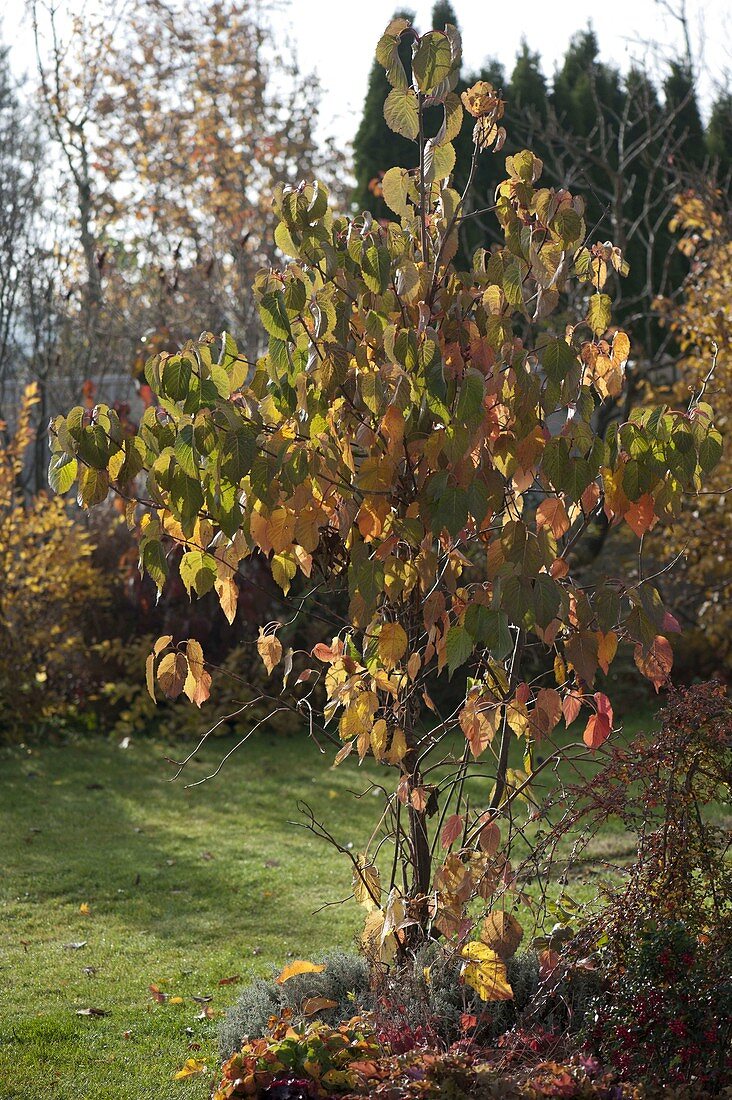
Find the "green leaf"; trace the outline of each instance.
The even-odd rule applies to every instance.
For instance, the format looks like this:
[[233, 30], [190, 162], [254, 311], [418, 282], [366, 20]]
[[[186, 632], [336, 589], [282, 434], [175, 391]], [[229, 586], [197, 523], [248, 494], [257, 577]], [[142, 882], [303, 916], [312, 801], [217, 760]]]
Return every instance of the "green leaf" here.
[[417, 95], [411, 88], [393, 88], [387, 97], [384, 106], [384, 116], [388, 126], [393, 131], [411, 140], [415, 140], [419, 133], [419, 113]]
[[383, 294], [388, 284], [390, 268], [390, 259], [388, 251], [373, 244], [369, 244], [363, 251], [361, 263], [362, 275], [368, 289], [377, 294]]
[[608, 295], [597, 293], [590, 298], [588, 310], [587, 321], [596, 336], [601, 336], [607, 329], [611, 320], [611, 312], [612, 300]]
[[721, 457], [723, 451], [722, 436], [716, 429], [710, 429], [707, 435], [700, 443], [698, 449], [698, 453], [699, 463], [704, 473], [709, 473], [716, 465]]
[[546, 574], [541, 574], [534, 580], [533, 603], [533, 611], [536, 624], [543, 629], [547, 627], [551, 621], [558, 614], [560, 603], [560, 591], [555, 581]]
[[541, 350], [541, 361], [544, 372], [550, 381], [559, 383], [563, 380], [576, 362], [576, 356], [565, 340], [559, 339], [550, 342]]
[[79, 473], [77, 498], [80, 506], [89, 508], [106, 500], [109, 490], [109, 476], [107, 470], [99, 470], [92, 467], [83, 466]]
[[78, 464], [75, 457], [64, 454], [53, 455], [49, 464], [48, 477], [49, 483], [53, 491], [59, 494], [66, 493], [71, 487], [77, 477]]
[[262, 323], [268, 334], [282, 340], [291, 339], [291, 330], [282, 291], [264, 293], [260, 302], [259, 310]]
[[221, 447], [221, 471], [229, 481], [236, 484], [250, 472], [255, 454], [255, 439], [252, 431], [244, 427], [234, 430], [229, 430], [226, 434]]
[[455, 92], [450, 92], [446, 97], [444, 103], [444, 118], [442, 126], [434, 139], [435, 145], [442, 145], [452, 142], [460, 132], [463, 116], [463, 110], [460, 98]]
[[408, 216], [409, 210], [407, 199], [412, 192], [409, 174], [405, 168], [393, 167], [386, 172], [382, 180], [382, 194], [384, 201], [390, 209], [400, 217]]
[[164, 583], [169, 571], [166, 556], [161, 542], [156, 539], [149, 539], [142, 548], [141, 557], [142, 566], [151, 577], [158, 590], [162, 590]]
[[484, 402], [485, 381], [484, 377], [476, 368], [469, 368], [466, 372], [459, 393], [455, 413], [456, 420], [460, 423], [464, 423], [468, 429], [474, 430], [481, 421], [484, 413]]
[[183, 401], [188, 394], [192, 372], [191, 364], [189, 358], [178, 356], [173, 356], [165, 362], [162, 377], [162, 389], [164, 394], [176, 401]]
[[472, 638], [464, 626], [454, 625], [449, 630], [446, 637], [446, 650], [448, 669], [450, 679], [458, 667], [468, 660], [473, 651], [474, 643]]
[[199, 477], [199, 471], [194, 450], [194, 433], [192, 424], [185, 424], [181, 429], [176, 438], [174, 448], [175, 455], [181, 467], [188, 476], [195, 478]]
[[481, 645], [488, 649], [496, 660], [500, 660], [512, 650], [512, 641], [507, 617], [504, 612], [489, 608], [483, 605], [473, 604], [467, 608], [464, 624], [466, 629], [477, 644]]
[[437, 535], [444, 527], [455, 538], [465, 526], [468, 516], [468, 496], [467, 491], [459, 487], [448, 485], [434, 502], [432, 512], [432, 530]]
[[452, 66], [452, 57], [449, 39], [445, 34], [439, 31], [433, 31], [423, 34], [412, 60], [412, 70], [420, 90], [423, 94], [429, 94], [449, 76]]
[[83, 462], [100, 470], [106, 467], [109, 459], [110, 449], [109, 441], [103, 429], [98, 425], [91, 425], [85, 428], [78, 442], [78, 453]]
[[202, 551], [189, 551], [183, 555], [179, 567], [180, 577], [190, 597], [191, 589], [199, 596], [203, 595], [213, 587], [217, 575], [216, 562], [212, 556]]

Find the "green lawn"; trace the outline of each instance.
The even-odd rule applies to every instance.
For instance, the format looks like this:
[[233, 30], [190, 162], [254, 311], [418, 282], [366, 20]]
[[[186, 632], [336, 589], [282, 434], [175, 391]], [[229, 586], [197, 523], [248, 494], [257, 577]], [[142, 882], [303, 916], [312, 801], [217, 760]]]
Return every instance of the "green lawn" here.
[[[213, 1068], [217, 1020], [199, 1020], [200, 1005], [190, 997], [213, 994], [212, 1006], [220, 1011], [237, 997], [238, 984], [217, 985], [225, 977], [269, 976], [274, 965], [351, 942], [360, 916], [353, 902], [312, 915], [320, 903], [347, 895], [347, 870], [340, 858], [306, 832], [288, 825], [298, 798], [306, 799], [346, 842], [364, 843], [374, 804], [354, 802], [346, 788], [364, 781], [350, 767], [331, 771], [306, 738], [265, 739], [232, 759], [216, 782], [185, 790], [181, 782], [170, 784], [164, 746], [139, 741], [126, 751], [104, 741], [84, 741], [61, 748], [3, 751], [0, 784], [0, 1093], [2, 1100], [40, 1095], [73, 1100], [207, 1096], [208, 1077], [173, 1084], [172, 1073], [190, 1056], [188, 1027]], [[185, 1003], [155, 1004], [148, 988], [153, 983]], [[202, 758], [209, 767], [231, 743], [215, 742]], [[90, 1007], [104, 1009], [105, 1017], [81, 1017], [75, 1012]], [[198, 778], [207, 770], [196, 764], [191, 774]], [[80, 949], [63, 946], [87, 941]]]
[[[138, 740], [127, 751], [105, 740], [83, 740], [61, 747], [3, 750], [0, 763], [0, 1099], [41, 1096], [60, 1100], [204, 1098], [215, 1069], [215, 1035], [220, 1012], [236, 998], [239, 984], [218, 984], [223, 978], [268, 976], [292, 956], [306, 958], [337, 946], [350, 947], [362, 915], [353, 901], [314, 913], [320, 904], [348, 894], [348, 870], [342, 858], [307, 832], [289, 825], [297, 799], [306, 799], [341, 841], [360, 849], [370, 834], [376, 801], [370, 794], [356, 802], [347, 791], [365, 787], [367, 776], [349, 760], [334, 772], [305, 737], [264, 737], [239, 752], [215, 781], [189, 789], [167, 782], [172, 770], [163, 756], [186, 750]], [[204, 776], [233, 742], [213, 741], [190, 770], [189, 779]], [[212, 1072], [174, 1084], [172, 1074], [191, 1055], [205, 1059]], [[623, 858], [633, 848], [627, 836], [606, 837], [608, 858]], [[595, 893], [592, 868], [569, 885], [580, 899]], [[202, 1007], [192, 997], [213, 995], [214, 1019], [198, 1019]], [[156, 1003], [148, 990], [151, 983], [183, 1003]], [[103, 1009], [105, 1016], [79, 1016], [78, 1010]]]

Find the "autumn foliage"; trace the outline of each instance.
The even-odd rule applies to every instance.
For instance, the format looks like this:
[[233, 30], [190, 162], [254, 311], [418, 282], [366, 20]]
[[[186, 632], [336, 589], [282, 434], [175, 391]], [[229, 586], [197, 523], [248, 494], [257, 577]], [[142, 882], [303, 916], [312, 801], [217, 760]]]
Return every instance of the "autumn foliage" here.
[[25, 454], [36, 438], [33, 420], [37, 395], [35, 386], [26, 390], [13, 431], [0, 424], [4, 440], [0, 448], [0, 636], [4, 655], [0, 667], [0, 736], [23, 738], [52, 718], [57, 722], [84, 706], [84, 691], [94, 688], [86, 672], [91, 653], [93, 610], [104, 606], [108, 596], [108, 581], [92, 562], [93, 541], [69, 513], [63, 499], [48, 494], [28, 495], [22, 489]]
[[[504, 107], [499, 91], [484, 83], [459, 97], [455, 89], [462, 47], [454, 26], [418, 36], [406, 19], [391, 22], [376, 49], [391, 85], [384, 114], [393, 130], [418, 143], [419, 167], [388, 171], [382, 192], [395, 220], [340, 215], [320, 182], [278, 187], [273, 194], [280, 265], [259, 271], [252, 288], [269, 344], [260, 359], [248, 361], [230, 334], [208, 334], [148, 360], [145, 377], [156, 399], [133, 434], [125, 434], [112, 408], [76, 409], [53, 422], [52, 486], [63, 493], [75, 485], [82, 508], [95, 507], [112, 492], [126, 501], [128, 521], [139, 533], [140, 565], [162, 590], [173, 546], [184, 549], [176, 568], [192, 598], [216, 590], [224, 616], [232, 617], [241, 563], [254, 554], [267, 560], [282, 594], [282, 615], [260, 626], [257, 646], [271, 679], [267, 698], [299, 715], [314, 737], [337, 746], [336, 764], [352, 753], [383, 765], [384, 802], [369, 849], [356, 854], [339, 845], [352, 866], [354, 896], [367, 910], [362, 946], [373, 960], [388, 965], [429, 934], [441, 936], [464, 961], [464, 978], [491, 999], [512, 996], [496, 937], [485, 924], [471, 940], [475, 920], [511, 908], [516, 889], [511, 852], [519, 803], [563, 756], [552, 734], [582, 719], [581, 754], [599, 751], [613, 731], [613, 707], [601, 684], [619, 649], [629, 647], [642, 674], [659, 690], [672, 670], [668, 631], [675, 629], [653, 575], [643, 573], [643, 539], [670, 522], [720, 456], [710, 405], [694, 397], [686, 409], [638, 409], [601, 437], [595, 429], [597, 408], [623, 388], [631, 341], [611, 323], [612, 289], [628, 268], [618, 247], [592, 239], [581, 197], [542, 185], [542, 162], [528, 149], [507, 158], [494, 209], [502, 244], [476, 250], [470, 271], [455, 268], [464, 197], [450, 185], [463, 109], [475, 119], [473, 163], [501, 150]], [[148, 687], [204, 705], [211, 678], [199, 643], [163, 637], [148, 661]], [[640, 577], [633, 583], [611, 571], [590, 584], [577, 552], [600, 515], [639, 539]], [[302, 613], [322, 623], [322, 639], [308, 654], [287, 645], [291, 620]], [[413, 43], [413, 83], [409, 85], [397, 52], [402, 38]], [[481, 803], [466, 799], [467, 774], [484, 775]], [[440, 129], [424, 134], [424, 110], [441, 107]], [[312, 816], [306, 823], [319, 835], [338, 844]]]

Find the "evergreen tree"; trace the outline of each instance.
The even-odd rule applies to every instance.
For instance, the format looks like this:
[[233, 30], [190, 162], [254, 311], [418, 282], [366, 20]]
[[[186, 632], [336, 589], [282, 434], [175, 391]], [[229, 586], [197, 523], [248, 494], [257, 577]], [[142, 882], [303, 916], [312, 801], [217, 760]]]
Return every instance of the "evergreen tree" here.
[[446, 25], [450, 24], [457, 27], [458, 23], [457, 17], [453, 7], [449, 0], [437, 0], [432, 9], [431, 24], [433, 30], [438, 30], [443, 31]]
[[616, 68], [607, 65], [599, 60], [599, 44], [594, 31], [589, 28], [573, 36], [561, 67], [555, 77], [551, 100], [558, 116], [573, 134], [587, 136], [594, 130], [598, 122], [598, 109], [608, 121], [614, 115], [619, 116], [623, 105], [623, 95], [619, 73]]
[[683, 141], [681, 156], [684, 164], [691, 166], [701, 166], [704, 162], [707, 151], [703, 126], [696, 93], [694, 75], [686, 61], [676, 60], [671, 63], [669, 72], [664, 82], [664, 88], [666, 108], [669, 114], [674, 113], [669, 123], [671, 131]]
[[522, 39], [521, 48], [516, 60], [510, 81], [508, 99], [510, 109], [516, 111], [532, 111], [540, 122], [545, 120], [548, 108], [548, 91], [546, 79], [541, 69], [540, 55], [529, 49], [526, 39]]
[[717, 169], [718, 182], [726, 182], [729, 187], [729, 176], [732, 169], [732, 95], [731, 91], [725, 91], [717, 98], [713, 104], [706, 135], [708, 151]]

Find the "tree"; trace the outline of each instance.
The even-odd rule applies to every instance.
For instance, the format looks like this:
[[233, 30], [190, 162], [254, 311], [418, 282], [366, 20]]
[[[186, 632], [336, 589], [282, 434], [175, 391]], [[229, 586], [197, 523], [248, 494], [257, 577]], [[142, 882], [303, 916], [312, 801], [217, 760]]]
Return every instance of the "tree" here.
[[57, 212], [70, 228], [62, 241], [66, 334], [61, 350], [62, 365], [78, 392], [82, 381], [91, 377], [106, 400], [127, 395], [131, 373], [140, 346], [176, 347], [188, 317], [195, 313], [209, 328], [232, 327], [247, 334], [249, 353], [256, 354], [263, 336], [244, 292], [259, 268], [274, 261], [273, 221], [267, 198], [278, 182], [292, 181], [296, 163], [305, 173], [327, 175], [326, 158], [336, 175], [339, 157], [330, 149], [317, 152], [313, 135], [319, 95], [315, 81], [299, 73], [294, 57], [272, 47], [272, 33], [247, 0], [221, 0], [178, 7], [163, 0], [137, 0], [121, 7], [102, 0], [94, 12], [74, 21], [64, 40], [52, 13], [34, 4], [39, 76], [45, 120], [63, 171], [56, 199]]
[[698, 168], [704, 163], [707, 153], [703, 124], [696, 96], [696, 87], [693, 70], [688, 60], [675, 59], [670, 63], [669, 72], [664, 82], [665, 101], [671, 127], [681, 146], [684, 163]]
[[[384, 806], [367, 850], [353, 854], [305, 809], [307, 826], [352, 859], [354, 895], [367, 909], [363, 943], [370, 956], [402, 959], [428, 935], [440, 935], [459, 951], [470, 928], [469, 905], [478, 897], [488, 910], [510, 902], [524, 833], [516, 807], [566, 753], [578, 760], [602, 747], [614, 727], [612, 704], [595, 680], [610, 667], [619, 645], [630, 645], [640, 671], [659, 689], [671, 672], [668, 620], [654, 576], [590, 578], [579, 566], [577, 551], [599, 513], [640, 538], [678, 513], [685, 493], [719, 457], [719, 439], [706, 404], [636, 412], [601, 439], [594, 427], [597, 407], [621, 390], [631, 347], [625, 332], [611, 329], [610, 270], [624, 271], [623, 257], [611, 244], [588, 244], [581, 198], [539, 185], [542, 163], [527, 149], [508, 157], [495, 212], [503, 244], [477, 253], [471, 271], [455, 268], [464, 198], [451, 186], [455, 139], [466, 109], [474, 124], [473, 166], [503, 142], [503, 101], [485, 81], [456, 95], [462, 48], [455, 29], [418, 36], [406, 19], [391, 21], [376, 50], [391, 85], [384, 108], [388, 124], [419, 147], [417, 168], [392, 168], [383, 178], [383, 196], [396, 218], [387, 224], [336, 214], [319, 182], [277, 189], [275, 240], [288, 261], [256, 276], [253, 291], [269, 341], [266, 355], [250, 364], [229, 335], [204, 337], [149, 360], [145, 376], [159, 400], [134, 435], [124, 435], [112, 409], [75, 410], [55, 421], [51, 482], [61, 492], [76, 486], [81, 506], [94, 507], [112, 490], [126, 500], [131, 523], [140, 508], [140, 563], [162, 589], [172, 545], [182, 546], [179, 575], [193, 597], [215, 589], [229, 615], [237, 570], [250, 554], [266, 557], [283, 596], [282, 620], [261, 625], [256, 645], [267, 671], [283, 678], [264, 695], [305, 718], [314, 737], [337, 746], [336, 764], [353, 752], [383, 767]], [[164, 637], [148, 658], [148, 688], [204, 704], [211, 682], [199, 642]], [[466, 944], [466, 979], [491, 995], [510, 996], [491, 948]], [[287, 635], [299, 613], [318, 616], [324, 636], [310, 653], [292, 652]], [[568, 750], [552, 740], [553, 730], [584, 715], [583, 740]], [[569, 287], [580, 310], [553, 333], [549, 321]], [[440, 103], [444, 126], [432, 141], [424, 138], [426, 101]], [[399, 58], [404, 40], [414, 42], [411, 86]], [[468, 804], [466, 779], [482, 775], [480, 805]], [[443, 679], [451, 680], [455, 704], [444, 711], [437, 697]], [[383, 886], [375, 854], [389, 844]]]
[[722, 185], [726, 184], [726, 190], [730, 189], [730, 172], [732, 168], [732, 92], [724, 91], [718, 96], [713, 104], [707, 129], [707, 146], [713, 162], [716, 166], [718, 176]]
[[8, 388], [15, 388], [14, 365], [22, 339], [24, 298], [23, 291], [24, 277], [30, 262], [31, 244], [40, 203], [39, 177], [41, 154], [37, 124], [27, 105], [21, 102], [10, 69], [8, 48], [0, 47], [0, 416], [7, 414]]
[[517, 111], [530, 111], [541, 123], [545, 120], [548, 108], [549, 98], [547, 83], [541, 69], [540, 54], [530, 51], [526, 39], [522, 39], [520, 51], [516, 58], [510, 81], [510, 99], [513, 109]]

